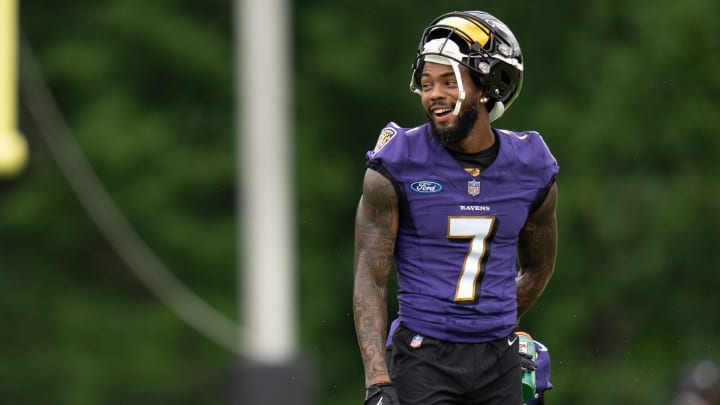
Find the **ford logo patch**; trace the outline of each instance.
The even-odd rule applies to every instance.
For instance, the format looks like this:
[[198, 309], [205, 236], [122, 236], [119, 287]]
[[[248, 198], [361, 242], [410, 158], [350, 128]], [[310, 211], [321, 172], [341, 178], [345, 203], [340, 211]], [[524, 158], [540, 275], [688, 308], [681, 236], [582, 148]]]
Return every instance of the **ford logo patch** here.
[[412, 190], [418, 193], [439, 193], [442, 189], [442, 185], [436, 182], [427, 180], [420, 181], [414, 182], [409, 186]]

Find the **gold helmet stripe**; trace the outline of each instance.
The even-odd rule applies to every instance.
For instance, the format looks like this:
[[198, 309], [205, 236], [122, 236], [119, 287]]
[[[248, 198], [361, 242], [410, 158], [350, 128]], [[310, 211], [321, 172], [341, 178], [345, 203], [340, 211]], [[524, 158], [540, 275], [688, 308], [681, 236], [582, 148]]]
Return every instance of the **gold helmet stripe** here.
[[449, 16], [435, 23], [436, 26], [449, 26], [455, 28], [456, 32], [462, 36], [467, 41], [469, 46], [473, 46], [473, 43], [478, 42], [483, 46], [485, 46], [489, 40], [491, 31], [486, 27], [472, 22], [465, 18], [456, 16]]

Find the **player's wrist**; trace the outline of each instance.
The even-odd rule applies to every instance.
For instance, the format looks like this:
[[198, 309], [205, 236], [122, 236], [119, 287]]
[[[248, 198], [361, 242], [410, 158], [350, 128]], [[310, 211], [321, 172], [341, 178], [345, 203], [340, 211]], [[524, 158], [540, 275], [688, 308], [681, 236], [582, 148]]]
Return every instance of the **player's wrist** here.
[[367, 392], [381, 390], [386, 387], [392, 386], [393, 385], [391, 381], [385, 381], [381, 382], [375, 382], [366, 386], [366, 390]]
[[372, 387], [370, 386], [374, 386], [386, 384], [392, 384], [392, 383], [389, 379], [387, 380], [373, 380], [372, 382], [368, 383], [366, 383], [366, 389]]
[[380, 404], [385, 405], [399, 405], [399, 401], [394, 387], [391, 381], [385, 382], [377, 382], [369, 385], [366, 389], [366, 393], [364, 403], [364, 405], [376, 405]]

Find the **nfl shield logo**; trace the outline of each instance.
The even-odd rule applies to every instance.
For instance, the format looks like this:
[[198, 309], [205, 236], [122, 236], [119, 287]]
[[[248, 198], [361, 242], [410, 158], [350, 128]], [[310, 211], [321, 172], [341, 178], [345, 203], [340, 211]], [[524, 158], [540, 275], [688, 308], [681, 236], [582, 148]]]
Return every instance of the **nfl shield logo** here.
[[410, 347], [415, 349], [419, 348], [422, 344], [423, 340], [423, 336], [422, 336], [418, 334], [414, 336], [413, 337], [410, 343]]
[[472, 181], [468, 181], [468, 194], [472, 196], [477, 196], [480, 192], [480, 182], [476, 180], [470, 180]]

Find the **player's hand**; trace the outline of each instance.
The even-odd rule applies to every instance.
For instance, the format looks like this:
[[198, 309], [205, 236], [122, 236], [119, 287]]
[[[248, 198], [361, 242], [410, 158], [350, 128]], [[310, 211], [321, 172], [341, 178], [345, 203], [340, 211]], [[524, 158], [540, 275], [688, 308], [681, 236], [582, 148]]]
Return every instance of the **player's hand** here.
[[515, 333], [520, 340], [518, 347], [521, 361], [521, 368], [523, 372], [534, 372], [538, 367], [538, 366], [535, 360], [537, 358], [535, 344], [531, 337], [527, 332], [517, 331]]
[[392, 384], [393, 383], [376, 383], [367, 387], [364, 405], [400, 405], [396, 391]]
[[521, 370], [524, 372], [532, 372], [536, 370], [538, 366], [536, 362], [532, 359], [532, 357], [524, 353], [520, 353], [521, 363]]

